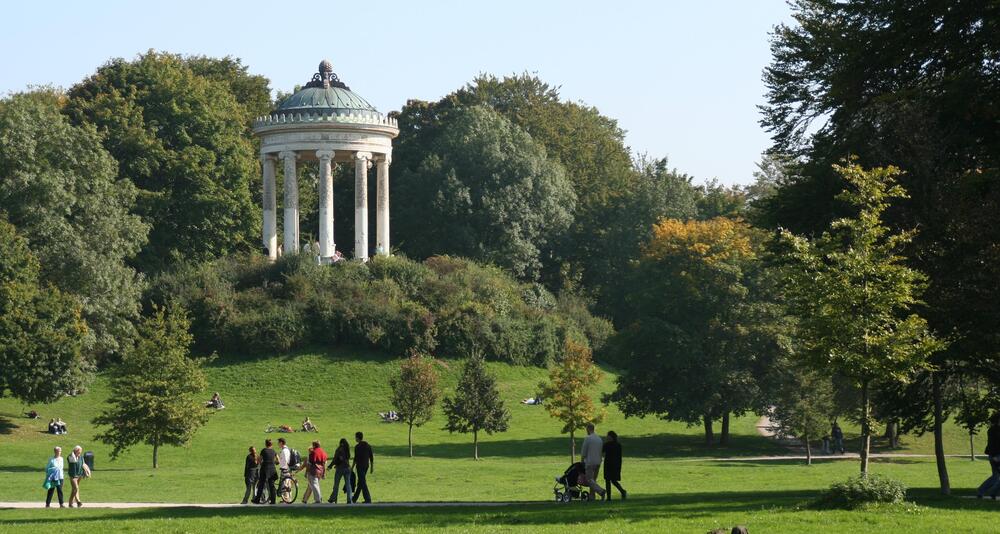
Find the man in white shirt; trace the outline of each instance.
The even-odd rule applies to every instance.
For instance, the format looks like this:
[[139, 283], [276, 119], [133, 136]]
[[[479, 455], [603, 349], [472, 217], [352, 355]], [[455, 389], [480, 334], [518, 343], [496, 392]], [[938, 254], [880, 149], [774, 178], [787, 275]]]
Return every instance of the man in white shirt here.
[[595, 494], [599, 494], [603, 498], [605, 494], [605, 489], [598, 485], [596, 480], [602, 459], [603, 441], [595, 432], [595, 425], [589, 422], [586, 426], [587, 436], [583, 442], [581, 452], [581, 460], [585, 466], [587, 484], [590, 489], [588, 500], [595, 500]]
[[286, 443], [285, 438], [279, 438], [280, 449], [278, 452], [278, 460], [281, 473], [288, 473], [289, 469], [289, 464], [291, 457], [291, 452]]

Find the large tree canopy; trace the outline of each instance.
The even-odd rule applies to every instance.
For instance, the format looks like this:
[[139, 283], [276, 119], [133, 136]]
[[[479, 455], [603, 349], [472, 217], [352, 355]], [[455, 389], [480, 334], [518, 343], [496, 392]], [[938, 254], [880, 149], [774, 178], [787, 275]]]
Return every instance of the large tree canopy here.
[[29, 249], [27, 240], [17, 234], [14, 226], [0, 217], [0, 370], [0, 397], [9, 394], [25, 402], [51, 402], [80, 388], [86, 377], [86, 364], [81, 356], [81, 347], [86, 328], [80, 316], [79, 304], [70, 296], [39, 280], [40, 265]]
[[133, 334], [132, 321], [138, 317], [142, 279], [128, 264], [146, 241], [148, 226], [131, 212], [137, 191], [130, 181], [116, 178], [116, 162], [102, 146], [98, 135], [91, 126], [73, 126], [59, 110], [66, 98], [55, 91], [43, 90], [32, 93], [18, 94], [0, 102], [0, 206], [21, 234], [30, 237], [30, 248], [39, 261], [42, 280], [80, 298], [91, 337], [87, 341], [87, 348], [101, 357], [118, 352]]
[[247, 87], [234, 85], [235, 79], [220, 80], [234, 71], [243, 72], [240, 65], [217, 63], [201, 58], [185, 58], [150, 51], [133, 61], [112, 60], [87, 79], [71, 88], [67, 112], [77, 123], [94, 125], [104, 138], [104, 145], [119, 162], [119, 177], [133, 181], [142, 192], [137, 210], [152, 226], [148, 245], [142, 249], [138, 263], [145, 271], [156, 270], [181, 259], [206, 260], [236, 251], [257, 248], [260, 212], [252, 192], [257, 190], [258, 163], [247, 127], [253, 114], [262, 107], [259, 81], [248, 80]]
[[514, 124], [487, 108], [478, 106], [454, 110], [445, 118], [441, 133], [423, 155], [421, 163], [414, 169], [404, 167], [395, 182], [395, 194], [407, 200], [395, 204], [395, 231], [403, 249], [419, 257], [450, 253], [497, 264], [524, 278], [536, 278], [542, 266], [542, 250], [568, 228], [572, 220], [576, 196], [562, 166], [548, 159], [544, 148]]

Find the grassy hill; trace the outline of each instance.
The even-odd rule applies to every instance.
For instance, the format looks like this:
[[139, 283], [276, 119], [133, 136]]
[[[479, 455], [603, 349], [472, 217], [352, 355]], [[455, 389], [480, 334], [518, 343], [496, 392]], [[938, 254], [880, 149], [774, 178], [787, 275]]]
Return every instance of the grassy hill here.
[[[377, 412], [389, 409], [387, 379], [397, 366], [396, 360], [366, 352], [339, 350], [330, 352], [310, 351], [253, 360], [218, 359], [207, 368], [211, 389], [220, 392], [228, 408], [214, 414], [189, 447], [161, 449], [159, 470], [151, 469], [151, 448], [138, 447], [114, 463], [107, 459], [108, 448], [91, 440], [96, 430], [89, 423], [108, 393], [100, 378], [87, 394], [36, 407], [44, 419], [32, 422], [19, 416], [27, 408], [10, 399], [0, 399], [0, 501], [42, 500], [42, 469], [54, 444], [69, 448], [77, 444], [97, 453], [96, 476], [84, 484], [84, 501], [236, 502], [243, 496], [242, 465], [248, 445], [262, 445], [266, 423], [297, 425], [308, 414], [320, 429], [319, 434], [285, 434], [292, 446], [303, 451], [317, 437], [329, 451], [340, 438], [362, 429], [376, 451], [376, 471], [370, 482], [375, 501], [546, 501], [551, 499], [552, 480], [569, 462], [569, 442], [543, 408], [520, 405], [521, 398], [534, 395], [545, 369], [490, 363], [512, 415], [510, 432], [481, 438], [481, 462], [472, 460], [471, 437], [442, 431], [442, 414], [414, 433], [416, 458], [408, 458], [405, 425], [380, 423]], [[892, 521], [891, 525], [908, 525], [911, 512], [865, 515], [859, 513], [806, 511], [798, 507], [822, 489], [857, 472], [856, 461], [833, 461], [807, 467], [798, 462], [711, 461], [704, 458], [784, 453], [783, 449], [756, 434], [754, 416], [736, 419], [730, 448], [704, 447], [700, 428], [652, 419], [626, 419], [611, 406], [600, 430], [614, 429], [621, 435], [625, 453], [623, 484], [631, 493], [625, 508], [538, 506], [512, 510], [414, 511], [373, 510], [366, 516], [353, 515], [337, 528], [385, 529], [434, 528], [452, 524], [457, 530], [502, 531], [511, 526], [531, 524], [533, 531], [561, 531], [564, 521], [594, 522], [595, 527], [626, 531], [702, 530], [734, 523], [749, 523], [786, 532], [795, 524], [807, 530], [838, 521]], [[291, 520], [330, 520], [318, 511], [294, 515], [260, 509], [203, 512], [85, 510], [72, 512], [94, 530], [126, 525], [115, 520], [137, 520], [132, 528], [193, 531], [234, 529], [247, 517], [267, 518], [273, 528]], [[936, 472], [932, 460], [878, 461], [872, 469], [901, 479], [933, 507]], [[955, 459], [950, 462], [953, 484], [967, 493], [983, 478], [987, 463]], [[39, 520], [41, 511], [0, 512], [0, 531]], [[977, 507], [991, 504], [951, 500], [952, 505], [973, 506], [959, 520], [942, 511], [941, 524], [975, 524]], [[446, 392], [454, 385], [462, 362], [438, 360]], [[68, 436], [51, 436], [44, 432], [47, 419], [61, 416], [71, 427]], [[903, 438], [908, 450], [927, 451], [930, 438]], [[952, 436], [955, 453], [966, 452], [968, 440], [956, 429]], [[600, 391], [612, 388], [613, 373], [606, 373]], [[189, 518], [182, 526], [165, 520], [176, 515]], [[331, 479], [323, 487], [329, 493]]]

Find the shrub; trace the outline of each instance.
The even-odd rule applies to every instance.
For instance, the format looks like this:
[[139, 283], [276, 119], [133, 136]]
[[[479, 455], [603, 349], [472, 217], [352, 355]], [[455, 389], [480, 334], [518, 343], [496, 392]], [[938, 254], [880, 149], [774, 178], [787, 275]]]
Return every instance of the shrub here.
[[827, 508], [833, 508], [854, 509], [866, 504], [883, 503], [904, 503], [906, 488], [902, 482], [886, 477], [875, 474], [870, 474], [866, 476], [859, 476], [851, 478], [844, 482], [834, 483], [827, 491], [822, 494], [816, 503], [818, 507]]

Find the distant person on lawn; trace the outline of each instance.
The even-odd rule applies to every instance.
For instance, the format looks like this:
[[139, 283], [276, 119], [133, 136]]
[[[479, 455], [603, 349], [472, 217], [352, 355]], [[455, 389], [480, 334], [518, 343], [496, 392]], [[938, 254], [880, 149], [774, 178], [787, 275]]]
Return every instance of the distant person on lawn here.
[[845, 452], [843, 441], [843, 431], [835, 420], [832, 425], [831, 433], [831, 437], [833, 441], [833, 451], [839, 451], [840, 454], [844, 454]]
[[275, 505], [276, 491], [275, 483], [277, 479], [276, 465], [277, 457], [277, 453], [272, 447], [272, 441], [268, 438], [265, 442], [265, 448], [260, 452], [258, 486], [256, 501], [259, 504], [264, 498], [264, 490], [267, 489], [267, 502]]
[[977, 493], [977, 498], [982, 498], [987, 495], [996, 500], [1000, 491], [1000, 411], [993, 414], [990, 420], [990, 426], [987, 432], [987, 445], [985, 451], [991, 467], [992, 474], [979, 487]]
[[91, 476], [89, 468], [82, 458], [82, 447], [78, 445], [72, 450], [71, 455], [67, 458], [68, 468], [68, 473], [71, 483], [71, 494], [69, 498], [69, 507], [73, 507], [75, 501], [78, 507], [82, 507], [82, 503], [80, 499], [80, 483], [83, 478]]
[[61, 447], [54, 447], [54, 455], [48, 462], [46, 468], [46, 477], [43, 486], [47, 491], [46, 504], [46, 508], [50, 507], [52, 498], [54, 492], [58, 492], [58, 500], [60, 508], [64, 508], [64, 497], [62, 487], [64, 476], [63, 470], [64, 468], [64, 460], [61, 454]]
[[586, 477], [586, 481], [591, 490], [588, 497], [591, 501], [595, 499], [595, 493], [604, 498], [607, 492], [598, 484], [596, 479], [599, 472], [602, 458], [603, 442], [601, 438], [595, 432], [595, 425], [589, 422], [586, 426], [587, 435], [583, 442], [581, 450], [581, 459], [585, 466]]
[[359, 431], [355, 435], [357, 443], [355, 447], [353, 468], [355, 468], [357, 476], [357, 482], [352, 501], [357, 503], [359, 495], [363, 495], [364, 501], [367, 505], [372, 502], [366, 478], [368, 472], [374, 473], [374, 460], [372, 447], [363, 438], [363, 433]]
[[619, 491], [623, 500], [627, 498], [627, 491], [620, 485], [622, 460], [622, 449], [617, 434], [613, 431], [609, 431], [603, 445], [604, 463], [604, 473], [605, 487], [607, 492], [604, 498], [609, 501], [611, 500], [611, 485], [613, 484]]
[[335, 469], [335, 473], [333, 489], [331, 495], [327, 501], [331, 503], [336, 503], [338, 494], [340, 490], [340, 481], [342, 477], [345, 479], [344, 491], [346, 495], [347, 504], [353, 503], [353, 488], [351, 478], [351, 462], [350, 447], [348, 442], [345, 438], [341, 438], [338, 446], [328, 467], [329, 468]]
[[[245, 494], [240, 504], [247, 504], [253, 493], [257, 483], [260, 459], [254, 446], [250, 446], [248, 454], [245, 459], [244, 475], [245, 487]], [[254, 500], [259, 502], [259, 498]]]

